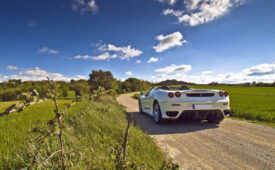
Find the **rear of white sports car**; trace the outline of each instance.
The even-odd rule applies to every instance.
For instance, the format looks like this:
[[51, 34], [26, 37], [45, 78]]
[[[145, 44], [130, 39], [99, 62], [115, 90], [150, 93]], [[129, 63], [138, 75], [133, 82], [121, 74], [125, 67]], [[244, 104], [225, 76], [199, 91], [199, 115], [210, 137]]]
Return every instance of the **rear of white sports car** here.
[[210, 122], [219, 122], [223, 120], [225, 115], [229, 114], [230, 107], [229, 106], [229, 98], [228, 93], [223, 91], [217, 90], [185, 90], [179, 91], [163, 90], [159, 90], [156, 95], [160, 107], [161, 113], [163, 119], [174, 119], [203, 120], [207, 120]]

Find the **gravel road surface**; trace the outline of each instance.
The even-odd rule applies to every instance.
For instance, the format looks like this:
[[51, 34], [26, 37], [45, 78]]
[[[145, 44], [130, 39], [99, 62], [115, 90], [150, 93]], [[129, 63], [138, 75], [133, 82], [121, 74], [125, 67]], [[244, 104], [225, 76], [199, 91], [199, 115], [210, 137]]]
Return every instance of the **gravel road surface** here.
[[207, 121], [197, 122], [183, 122], [181, 121], [171, 122], [161, 125], [157, 125], [150, 116], [138, 113], [138, 101], [132, 98], [133, 93], [121, 95], [117, 98], [118, 102], [126, 107], [128, 112], [133, 112], [136, 123], [153, 138], [160, 147], [179, 163], [181, 169], [262, 169], [275, 170], [275, 129], [247, 122], [228, 119], [226, 119], [218, 125], [209, 123]]

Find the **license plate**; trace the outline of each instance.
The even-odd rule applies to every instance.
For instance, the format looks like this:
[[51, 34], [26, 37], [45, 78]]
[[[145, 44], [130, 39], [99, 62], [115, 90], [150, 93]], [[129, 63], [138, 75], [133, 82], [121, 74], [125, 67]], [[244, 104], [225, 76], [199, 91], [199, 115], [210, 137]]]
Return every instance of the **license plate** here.
[[193, 104], [193, 109], [211, 109], [214, 107], [212, 105], [198, 104]]

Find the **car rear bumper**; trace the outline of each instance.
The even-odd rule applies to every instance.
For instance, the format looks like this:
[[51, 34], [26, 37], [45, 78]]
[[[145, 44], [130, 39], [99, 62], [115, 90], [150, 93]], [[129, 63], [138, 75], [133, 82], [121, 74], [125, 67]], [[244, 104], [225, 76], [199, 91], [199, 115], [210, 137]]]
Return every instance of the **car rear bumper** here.
[[208, 102], [202, 102], [190, 103], [192, 102], [186, 103], [168, 103], [166, 102], [160, 103], [159, 102], [163, 120], [164, 119], [181, 119], [179, 118], [188, 119], [194, 119], [203, 120], [209, 118], [209, 116], [214, 115], [223, 115], [229, 114], [230, 106], [229, 108], [229, 103], [228, 101], [220, 100], [222, 101]]

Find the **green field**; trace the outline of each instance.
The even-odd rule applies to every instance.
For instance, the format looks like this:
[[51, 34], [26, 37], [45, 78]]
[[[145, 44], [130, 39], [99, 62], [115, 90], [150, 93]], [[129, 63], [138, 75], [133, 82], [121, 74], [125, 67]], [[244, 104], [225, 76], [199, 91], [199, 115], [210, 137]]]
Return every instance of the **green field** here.
[[0, 102], [0, 113], [3, 113], [7, 108], [13, 104], [16, 104], [18, 102], [16, 101], [9, 101], [7, 102]]
[[[30, 131], [32, 126], [39, 120], [43, 122], [46, 122], [51, 119], [55, 116], [54, 111], [54, 106], [52, 100], [46, 100], [44, 102], [32, 105], [28, 107], [21, 112], [20, 113], [16, 112], [0, 118], [0, 151], [1, 155], [0, 160], [0, 170], [2, 165], [7, 166], [14, 161], [16, 151], [22, 147], [26, 145], [26, 139], [25, 141], [26, 133]], [[65, 108], [65, 103], [71, 103], [71, 100], [57, 100], [61, 108]], [[4, 106], [3, 103], [9, 106], [13, 102], [0, 102], [0, 106]]]
[[[127, 124], [124, 108], [118, 104], [114, 97], [106, 96], [97, 101], [90, 102], [86, 101], [77, 104], [68, 109], [68, 113], [64, 118], [64, 123], [67, 129], [63, 132], [67, 163], [66, 165], [68, 169], [116, 169], [117, 164], [116, 160], [124, 139], [124, 135]], [[27, 144], [26, 137], [34, 124], [38, 121], [46, 122], [55, 116], [54, 109], [54, 104], [50, 99], [43, 102], [32, 105], [20, 113], [11, 113], [10, 115], [1, 117], [0, 122], [0, 151], [0, 169], [19, 169], [24, 167], [24, 163], [19, 159], [18, 154], [26, 162], [30, 161], [26, 153], [29, 149]], [[165, 155], [148, 136], [138, 127], [132, 126], [129, 131], [127, 150], [127, 166], [133, 167], [132, 170], [136, 167], [148, 169], [159, 169], [164, 165], [168, 165], [162, 163], [167, 159]], [[50, 150], [57, 150], [59, 145], [55, 136], [55, 142], [49, 145], [45, 145], [46, 149], [49, 146], [54, 147]], [[65, 103], [70, 103], [72, 100], [58, 100], [59, 105], [64, 109]], [[50, 166], [48, 168], [57, 168], [58, 164], [55, 162], [53, 167]], [[53, 161], [59, 159], [56, 156]]]
[[198, 85], [194, 85], [189, 87], [199, 89], [216, 89], [223, 90], [228, 92], [230, 97], [230, 106], [234, 117], [242, 118], [255, 121], [259, 121], [268, 122], [274, 124], [275, 122], [275, 88], [273, 87], [247, 87], [225, 86], [214, 86]]

